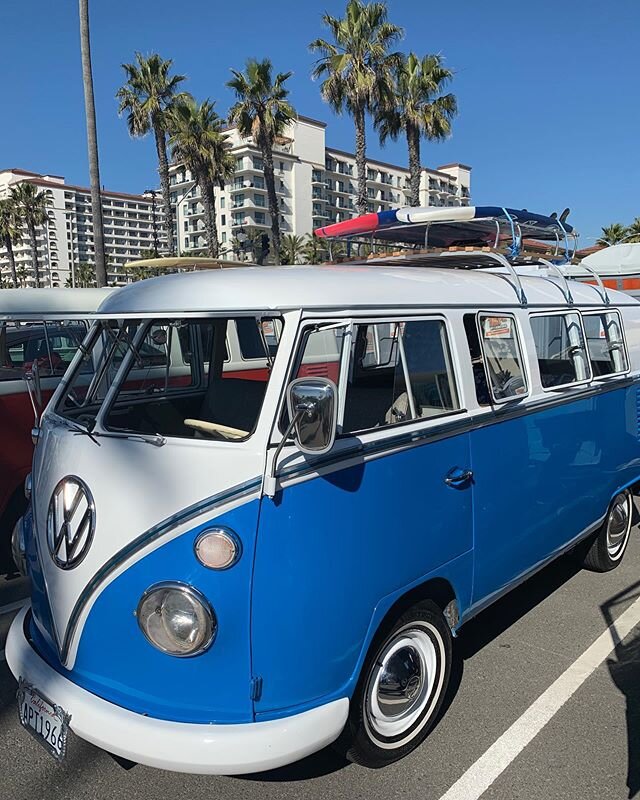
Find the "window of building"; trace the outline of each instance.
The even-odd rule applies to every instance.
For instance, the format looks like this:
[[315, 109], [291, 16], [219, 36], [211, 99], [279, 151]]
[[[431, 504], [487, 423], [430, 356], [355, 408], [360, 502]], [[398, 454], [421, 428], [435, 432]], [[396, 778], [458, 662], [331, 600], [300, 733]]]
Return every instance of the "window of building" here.
[[595, 378], [624, 373], [628, 370], [628, 360], [624, 340], [620, 315], [617, 311], [583, 315], [583, 321], [592, 373]]
[[183, 222], [184, 227], [184, 231], [188, 231], [189, 224], [188, 220], [184, 220], [184, 224]]
[[256, 212], [255, 217], [256, 224], [261, 224], [261, 225], [265, 224], [265, 214], [262, 212]]
[[224, 226], [226, 225], [226, 216], [227, 215], [223, 214], [221, 216], [221, 225]]
[[225, 208], [225, 198], [226, 197], [222, 196], [220, 198], [220, 208], [223, 209]]
[[254, 201], [255, 205], [261, 207], [265, 207], [265, 199], [264, 195], [256, 194], [254, 194]]
[[441, 319], [427, 319], [363, 324], [355, 326], [352, 339], [351, 362], [344, 406], [343, 433], [354, 433], [416, 420], [438, 417], [460, 409], [446, 327]]
[[284, 172], [285, 168], [285, 162], [281, 161], [279, 163], [279, 168], [280, 172]]
[[537, 315], [530, 317], [542, 386], [551, 389], [588, 381], [591, 376], [591, 369], [585, 344], [581, 318], [577, 312], [559, 314]]
[[184, 248], [188, 249], [189, 247], [189, 238], [190, 237], [186, 236], [184, 238]]
[[262, 158], [256, 157], [254, 155], [253, 160], [253, 165], [254, 169], [262, 171], [264, 168], [264, 164]]
[[[221, 240], [224, 245], [227, 241], [227, 236], [226, 232], [222, 232], [221, 236]], [[224, 220], [224, 217], [223, 218]], [[224, 225], [224, 222], [223, 223]]]

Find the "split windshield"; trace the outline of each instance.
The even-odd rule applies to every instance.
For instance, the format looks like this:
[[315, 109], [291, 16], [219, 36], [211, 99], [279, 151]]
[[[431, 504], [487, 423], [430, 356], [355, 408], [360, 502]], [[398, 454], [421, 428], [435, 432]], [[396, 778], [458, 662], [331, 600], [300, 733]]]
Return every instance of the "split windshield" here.
[[[96, 323], [82, 348], [82, 355], [58, 401], [56, 412], [97, 435], [110, 433], [236, 441], [247, 438], [256, 426], [282, 329], [280, 318], [242, 317], [196, 319], [165, 318], [150, 320], [104, 321]], [[95, 426], [100, 415], [100, 426]]]

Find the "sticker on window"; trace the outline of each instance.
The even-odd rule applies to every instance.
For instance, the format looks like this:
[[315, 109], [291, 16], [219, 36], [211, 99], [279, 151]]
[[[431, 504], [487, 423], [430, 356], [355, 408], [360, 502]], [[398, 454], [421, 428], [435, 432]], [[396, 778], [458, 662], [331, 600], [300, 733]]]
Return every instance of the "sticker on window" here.
[[483, 317], [483, 334], [485, 339], [506, 338], [512, 338], [512, 320], [508, 317]]

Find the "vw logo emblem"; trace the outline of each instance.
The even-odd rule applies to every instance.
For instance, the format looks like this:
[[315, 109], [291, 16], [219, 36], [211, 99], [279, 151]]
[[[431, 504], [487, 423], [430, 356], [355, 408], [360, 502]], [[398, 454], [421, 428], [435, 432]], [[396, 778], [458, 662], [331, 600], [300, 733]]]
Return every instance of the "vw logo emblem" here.
[[92, 542], [95, 525], [95, 509], [93, 499], [87, 486], [76, 476], [68, 476], [61, 480], [54, 490], [49, 505], [47, 519], [47, 541], [53, 561], [62, 569], [71, 569], [77, 566], [84, 558]]

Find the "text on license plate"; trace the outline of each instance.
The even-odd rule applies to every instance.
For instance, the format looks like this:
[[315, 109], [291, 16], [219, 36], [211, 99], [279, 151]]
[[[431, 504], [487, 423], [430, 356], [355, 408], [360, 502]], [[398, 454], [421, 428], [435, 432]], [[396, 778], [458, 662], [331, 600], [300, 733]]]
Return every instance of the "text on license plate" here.
[[65, 756], [69, 717], [61, 708], [48, 700], [30, 683], [20, 678], [17, 696], [20, 720], [22, 724], [45, 748], [56, 760], [62, 760]]

